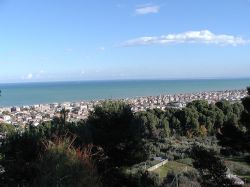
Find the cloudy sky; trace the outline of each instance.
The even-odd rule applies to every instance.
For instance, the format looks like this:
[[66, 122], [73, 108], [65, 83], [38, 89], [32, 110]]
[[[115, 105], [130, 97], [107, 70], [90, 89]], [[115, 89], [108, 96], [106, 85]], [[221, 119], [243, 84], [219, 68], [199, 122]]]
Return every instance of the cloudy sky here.
[[130, 79], [172, 79], [195, 78], [233, 78], [250, 77], [250, 0], [153, 0], [149, 1], [141, 0], [35, 0], [0, 0], [0, 82], [18, 82], [51, 81]]

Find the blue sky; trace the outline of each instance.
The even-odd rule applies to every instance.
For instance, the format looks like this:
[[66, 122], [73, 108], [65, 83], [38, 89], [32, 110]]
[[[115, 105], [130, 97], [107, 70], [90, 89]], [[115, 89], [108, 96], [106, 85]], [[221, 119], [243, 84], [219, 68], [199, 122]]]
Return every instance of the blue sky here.
[[0, 0], [0, 82], [24, 82], [43, 81], [127, 79], [168, 79], [191, 78], [209, 78], [250, 77], [250, 0], [153, 0], [149, 1], [139, 0], [6, 0]]

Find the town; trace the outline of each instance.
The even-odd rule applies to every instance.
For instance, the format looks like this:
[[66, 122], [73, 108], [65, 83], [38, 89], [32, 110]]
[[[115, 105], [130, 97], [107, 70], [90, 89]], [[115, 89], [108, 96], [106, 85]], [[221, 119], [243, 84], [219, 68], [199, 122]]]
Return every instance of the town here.
[[[60, 112], [63, 108], [68, 111], [68, 121], [74, 122], [86, 119], [88, 116], [89, 112], [93, 110], [95, 105], [98, 105], [105, 100], [94, 100], [92, 101], [69, 102], [46, 104], [39, 104], [28, 106], [23, 106], [1, 107], [0, 110], [0, 123], [6, 123], [14, 125], [14, 126], [23, 128], [27, 125], [31, 125], [36, 126], [43, 122], [49, 121], [56, 117], [60, 117]], [[238, 102], [247, 95], [247, 90], [242, 89], [240, 90], [212, 91], [208, 92], [188, 93], [169, 95], [149, 96], [133, 98], [119, 99], [119, 100], [130, 104], [134, 112], [143, 111], [150, 109], [158, 108], [163, 110], [166, 108], [181, 108], [185, 107], [187, 103], [196, 100], [206, 100], [210, 103], [216, 103], [217, 101], [226, 100], [232, 102]]]

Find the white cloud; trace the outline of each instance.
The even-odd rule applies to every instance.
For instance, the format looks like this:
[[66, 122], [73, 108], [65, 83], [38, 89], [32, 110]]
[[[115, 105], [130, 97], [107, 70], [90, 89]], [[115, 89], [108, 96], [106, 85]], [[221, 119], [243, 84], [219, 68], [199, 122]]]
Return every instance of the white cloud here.
[[122, 43], [122, 46], [126, 47], [127, 46], [147, 45], [152, 44], [161, 44], [180, 43], [198, 43], [211, 44], [226, 45], [230, 45], [234, 46], [248, 44], [250, 43], [250, 40], [246, 40], [241, 37], [231, 35], [221, 34], [215, 34], [208, 30], [202, 30], [200, 31], [189, 31], [181, 33], [174, 34], [170, 34], [159, 36], [149, 36], [141, 37], [129, 40]]
[[83, 70], [80, 72], [81, 76], [84, 76], [86, 72]]
[[28, 74], [21, 77], [23, 80], [32, 80], [30, 79], [34, 80], [39, 79], [43, 77], [45, 77], [43, 76], [47, 74], [46, 73], [42, 68], [40, 71], [33, 73], [35, 72], [31, 73], [28, 73]]
[[29, 80], [33, 78], [33, 74], [31, 73], [27, 74], [27, 75], [22, 77], [22, 79], [27, 80]]
[[160, 6], [148, 4], [144, 5], [143, 5], [136, 8], [135, 13], [138, 15], [143, 15], [153, 13], [158, 13], [160, 9]]
[[33, 75], [34, 74], [29, 73], [26, 77], [28, 79], [32, 79]]
[[41, 78], [45, 73], [45, 71], [41, 69], [38, 73], [36, 73], [35, 77], [37, 78]]
[[39, 73], [40, 74], [46, 73], [43, 71], [45, 70], [40, 70]]

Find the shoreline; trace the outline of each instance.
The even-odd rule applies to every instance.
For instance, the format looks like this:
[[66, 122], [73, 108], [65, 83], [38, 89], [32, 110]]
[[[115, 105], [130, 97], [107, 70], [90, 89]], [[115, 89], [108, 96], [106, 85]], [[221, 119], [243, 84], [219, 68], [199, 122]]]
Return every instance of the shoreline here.
[[111, 98], [93, 99], [82, 99], [74, 101], [70, 101], [52, 102], [46, 102], [42, 103], [26, 104], [14, 105], [4, 106], [0, 106], [0, 111], [1, 113], [1, 109], [5, 108], [18, 107], [30, 107], [38, 105], [48, 105], [55, 104], [74, 103], [79, 103], [98, 102], [110, 100], [115, 101], [124, 101], [133, 100], [141, 98], [154, 98], [168, 96], [179, 96], [192, 95], [203, 94], [218, 93], [237, 92], [243, 92], [247, 93], [247, 90], [245, 89], [227, 89], [225, 90], [216, 90], [208, 91], [192, 92], [188, 92], [169, 94], [165, 93], [153, 95], [137, 96], [132, 97], [116, 98]]
[[[126, 97], [115, 97], [95, 99], [82, 99], [70, 101], [64, 100], [66, 101], [62, 101], [56, 102], [58, 101], [52, 102], [45, 102], [29, 104], [8, 105], [0, 106], [0, 111], [1, 113], [1, 109], [5, 108], [18, 107], [31, 107], [37, 105], [46, 105], [55, 104], [72, 103], [91, 102], [98, 102], [108, 100], [120, 100], [124, 101], [137, 99], [140, 98], [146, 98], [150, 97], [150, 98], [154, 97], [165, 96], [176, 96], [181, 95], [179, 96], [188, 95], [207, 94], [211, 93], [215, 93], [232, 92], [239, 92], [245, 91], [246, 93], [246, 89], [226, 89], [224, 90], [215, 90], [191, 92], [187, 92], [169, 93], [164, 93], [152, 95], [146, 95]], [[1, 96], [0, 99], [2, 99]]]
[[88, 101], [84, 100], [76, 102], [57, 102], [44, 104], [26, 105], [20, 106], [0, 107], [0, 122], [8, 123], [14, 125], [25, 125], [29, 124], [38, 125], [42, 122], [51, 121], [54, 117], [59, 115], [60, 111], [64, 108], [69, 111], [68, 116], [71, 122], [76, 121], [87, 119], [89, 111], [93, 110], [95, 105], [97, 105], [104, 101], [110, 100], [115, 101], [122, 101], [131, 105], [132, 112], [144, 111], [148, 109], [152, 109], [157, 108], [164, 110], [166, 108], [178, 108], [180, 109], [186, 106], [186, 104], [195, 100], [206, 100], [209, 104], [212, 103], [223, 100], [227, 100], [231, 102], [239, 102], [242, 98], [247, 96], [247, 89], [235, 89], [233, 90], [209, 91], [191, 93], [169, 94], [163, 94], [155, 96], [140, 96], [131, 98], [115, 99], [106, 99], [92, 100]]
[[5, 85], [0, 85], [0, 89], [2, 92], [0, 99], [0, 107], [25, 106], [54, 103], [90, 101], [95, 100], [120, 99], [130, 99], [134, 98], [152, 96], [184, 94], [200, 92], [210, 92], [231, 90], [240, 89], [245, 89], [250, 83], [250, 79], [202, 79], [191, 79], [187, 80], [131, 80], [93, 81], [83, 82], [81, 81], [53, 83], [55, 82], [33, 83], [28, 83]]

